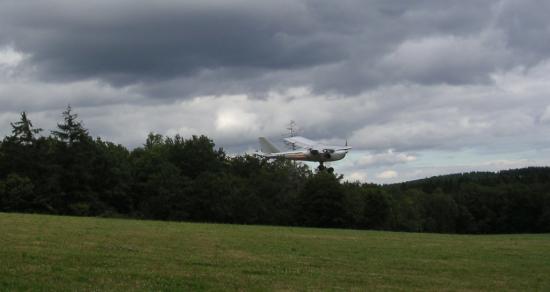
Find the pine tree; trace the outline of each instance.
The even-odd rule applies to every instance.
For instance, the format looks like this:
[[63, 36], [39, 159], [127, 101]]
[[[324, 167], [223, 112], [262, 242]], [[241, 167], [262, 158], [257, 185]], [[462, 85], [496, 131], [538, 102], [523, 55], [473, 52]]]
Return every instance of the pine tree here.
[[34, 135], [39, 133], [43, 129], [38, 128], [34, 129], [31, 121], [27, 117], [26, 112], [22, 112], [20, 121], [13, 123], [9, 123], [12, 127], [12, 136], [8, 138], [10, 138], [17, 143], [24, 145], [28, 145], [32, 144], [35, 139]]
[[69, 146], [76, 142], [81, 142], [86, 141], [91, 139], [88, 133], [88, 130], [83, 127], [82, 121], [77, 121], [78, 115], [72, 113], [72, 109], [70, 105], [68, 105], [66, 110], [62, 114], [64, 120], [64, 124], [56, 124], [59, 129], [58, 131], [52, 131], [53, 135], [63, 142], [67, 142]]

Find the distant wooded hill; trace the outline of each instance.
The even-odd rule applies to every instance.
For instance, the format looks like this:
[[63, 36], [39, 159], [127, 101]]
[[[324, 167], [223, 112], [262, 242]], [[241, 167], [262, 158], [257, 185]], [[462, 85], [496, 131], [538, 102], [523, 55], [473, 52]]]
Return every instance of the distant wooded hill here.
[[12, 133], [4, 138], [0, 144], [0, 211], [95, 216], [143, 218], [165, 220], [254, 224], [287, 225], [452, 233], [519, 233], [550, 232], [550, 167], [538, 167], [502, 171], [497, 173], [481, 172], [448, 175], [386, 186], [345, 182], [339, 177], [325, 172], [315, 173], [306, 166], [282, 160], [269, 161], [251, 156], [227, 157], [222, 149], [216, 149], [213, 141], [204, 136], [193, 136], [187, 139], [180, 136], [166, 137], [150, 133], [143, 146], [132, 150], [98, 138], [92, 138], [69, 106], [63, 113], [63, 121], [46, 136], [41, 129], [35, 128], [25, 112], [19, 121], [12, 123]]

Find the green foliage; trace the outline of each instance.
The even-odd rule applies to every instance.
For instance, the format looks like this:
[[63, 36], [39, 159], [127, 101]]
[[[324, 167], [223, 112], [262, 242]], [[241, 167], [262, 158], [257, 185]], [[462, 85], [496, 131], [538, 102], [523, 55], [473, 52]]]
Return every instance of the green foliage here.
[[222, 171], [225, 158], [225, 154], [222, 149], [215, 150], [215, 143], [207, 137], [202, 135], [198, 136], [193, 135], [190, 139], [184, 139], [177, 134], [173, 139], [168, 137], [165, 139], [164, 144], [166, 148], [167, 159], [175, 164], [184, 176], [194, 179], [204, 172], [214, 172], [214, 173]]
[[321, 227], [342, 227], [346, 223], [344, 205], [344, 191], [338, 179], [334, 174], [322, 171], [308, 178], [298, 200], [299, 208], [299, 216], [303, 225]]
[[452, 197], [444, 194], [441, 190], [437, 190], [433, 194], [422, 196], [424, 213], [422, 217], [424, 218], [423, 230], [429, 232], [451, 233], [455, 232], [456, 219], [458, 215], [458, 208]]
[[394, 207], [393, 229], [403, 231], [422, 232], [424, 223], [423, 212], [424, 212], [421, 199], [423, 194], [420, 190], [412, 189], [397, 197]]
[[257, 210], [258, 217], [249, 223], [253, 223], [286, 225], [294, 225], [298, 224], [297, 220], [298, 208], [297, 200], [298, 196], [311, 172], [307, 167], [283, 159], [279, 159], [271, 161], [261, 158], [246, 155], [228, 159], [227, 171], [230, 173], [239, 177], [246, 183], [248, 195], [247, 196], [250, 200], [247, 205]]
[[364, 192], [363, 197], [364, 202], [363, 206], [364, 217], [361, 223], [361, 227], [369, 229], [389, 229], [389, 221], [391, 217], [392, 213], [392, 201], [391, 197], [386, 194], [383, 190], [376, 188], [372, 188], [370, 189], [366, 188], [362, 191]]
[[0, 211], [27, 211], [32, 210], [32, 205], [34, 197], [34, 185], [28, 177], [22, 177], [16, 174], [10, 173], [5, 180], [0, 181]]
[[12, 123], [12, 134], [0, 141], [0, 211], [31, 212], [72, 215], [129, 217], [149, 219], [253, 224], [290, 225], [449, 233], [517, 233], [550, 231], [550, 168], [542, 167], [503, 171], [497, 173], [481, 172], [449, 175], [385, 186], [357, 183], [341, 182], [342, 177], [326, 172], [313, 173], [306, 165], [282, 159], [268, 160], [248, 155], [229, 157], [206, 136], [171, 137], [150, 133], [142, 147], [129, 150], [123, 146], [92, 137], [69, 105], [62, 115], [63, 119], [49, 137], [38, 137], [39, 129], [35, 129], [26, 113], [22, 111], [20, 121]]

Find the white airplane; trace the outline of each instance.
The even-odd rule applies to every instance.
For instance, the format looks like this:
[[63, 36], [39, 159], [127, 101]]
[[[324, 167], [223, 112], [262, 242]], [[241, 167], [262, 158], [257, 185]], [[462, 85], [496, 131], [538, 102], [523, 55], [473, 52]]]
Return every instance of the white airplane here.
[[[261, 152], [257, 152], [257, 155], [267, 158], [275, 158], [282, 157], [286, 159], [294, 160], [318, 162], [320, 163], [318, 170], [325, 170], [324, 163], [325, 162], [335, 161], [343, 159], [352, 147], [347, 145], [347, 140], [345, 146], [335, 146], [325, 145], [308, 139], [303, 137], [296, 136], [283, 139], [286, 143], [296, 147], [303, 148], [299, 150], [287, 151], [281, 151], [268, 140], [264, 137], [259, 137], [260, 149]], [[329, 168], [328, 171], [333, 171], [333, 168]]]

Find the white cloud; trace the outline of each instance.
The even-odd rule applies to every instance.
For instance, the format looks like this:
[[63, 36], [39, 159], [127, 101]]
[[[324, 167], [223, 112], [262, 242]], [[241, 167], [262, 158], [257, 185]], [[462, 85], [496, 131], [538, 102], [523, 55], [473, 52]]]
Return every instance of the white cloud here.
[[[363, 126], [355, 129], [350, 137], [350, 142], [357, 147], [379, 151], [390, 148], [400, 151], [407, 151], [423, 149], [459, 149], [465, 147], [493, 147], [495, 143], [508, 145], [530, 141], [541, 141], [550, 129], [547, 124], [540, 124], [536, 121], [545, 122], [547, 118], [548, 94], [550, 87], [546, 77], [550, 72], [550, 62], [544, 62], [528, 69], [515, 68], [511, 70], [492, 75], [494, 83], [465, 86], [442, 85], [422, 86], [416, 85], [385, 87], [378, 89], [373, 101], [379, 107], [378, 111], [386, 115], [376, 115], [376, 120], [365, 122]], [[386, 96], [387, 100], [378, 100], [378, 95]]]
[[0, 68], [5, 67], [14, 67], [21, 63], [25, 58], [25, 55], [22, 53], [14, 50], [12, 46], [8, 46], [6, 47], [0, 48]]
[[398, 174], [396, 171], [392, 170], [387, 170], [377, 174], [377, 176], [376, 177], [380, 179], [390, 179], [395, 178], [399, 175]]
[[347, 175], [345, 179], [350, 182], [360, 182], [362, 183], [367, 182], [368, 178], [369, 178], [366, 172], [355, 171]]
[[405, 153], [397, 153], [392, 149], [388, 149], [386, 152], [382, 153], [373, 154], [369, 154], [365, 155], [356, 161], [357, 166], [380, 166], [384, 165], [388, 166], [415, 161], [416, 160], [416, 156]]
[[[257, 132], [258, 125], [258, 121], [255, 113], [248, 112], [241, 108], [235, 107], [231, 108], [223, 108], [218, 110], [216, 117], [215, 127], [217, 131], [226, 133], [231, 134], [247, 134], [253, 132]], [[229, 98], [236, 99], [236, 101], [247, 105], [246, 96], [238, 96], [236, 97], [227, 97]]]
[[24, 60], [28, 58], [28, 55], [24, 54], [21, 52], [17, 51], [11, 46], [0, 47], [0, 87], [2, 80], [8, 80], [13, 79], [20, 75], [23, 70], [21, 65]]

